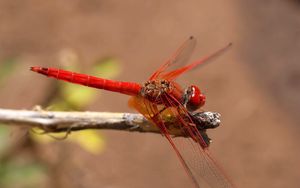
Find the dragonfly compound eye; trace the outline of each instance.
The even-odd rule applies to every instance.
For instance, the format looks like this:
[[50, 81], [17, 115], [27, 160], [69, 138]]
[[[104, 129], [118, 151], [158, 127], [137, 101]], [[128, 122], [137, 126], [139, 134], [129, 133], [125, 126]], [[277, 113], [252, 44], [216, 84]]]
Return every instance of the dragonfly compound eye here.
[[194, 85], [191, 85], [186, 89], [184, 94], [183, 97], [183, 102], [185, 106], [186, 106], [189, 111], [193, 111], [196, 110], [205, 104], [206, 97], [203, 95], [198, 87]]

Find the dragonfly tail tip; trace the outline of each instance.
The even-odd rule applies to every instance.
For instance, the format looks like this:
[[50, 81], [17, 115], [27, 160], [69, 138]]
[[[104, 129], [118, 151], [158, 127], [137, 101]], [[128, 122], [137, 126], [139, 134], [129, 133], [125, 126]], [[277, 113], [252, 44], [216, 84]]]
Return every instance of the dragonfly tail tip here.
[[47, 68], [36, 66], [32, 66], [34, 67], [30, 67], [30, 70], [34, 72], [36, 72], [42, 74], [47, 74], [49, 69]]
[[30, 70], [36, 72], [38, 72], [40, 69], [40, 67], [32, 66], [34, 67], [30, 67]]

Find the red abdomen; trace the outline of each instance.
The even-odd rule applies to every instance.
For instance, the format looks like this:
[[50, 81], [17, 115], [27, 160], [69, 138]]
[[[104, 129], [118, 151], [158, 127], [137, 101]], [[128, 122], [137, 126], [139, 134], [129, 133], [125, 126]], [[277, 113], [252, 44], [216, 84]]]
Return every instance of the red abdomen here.
[[38, 73], [45, 75], [49, 77], [53, 77], [57, 79], [62, 80], [73, 83], [83, 85], [90, 87], [107, 90], [110, 91], [117, 92], [129, 95], [135, 96], [139, 94], [141, 87], [141, 85], [137, 83], [127, 82], [115, 81], [96, 77], [84, 74], [77, 73], [63, 70], [54, 68], [35, 67], [31, 67], [31, 70]]

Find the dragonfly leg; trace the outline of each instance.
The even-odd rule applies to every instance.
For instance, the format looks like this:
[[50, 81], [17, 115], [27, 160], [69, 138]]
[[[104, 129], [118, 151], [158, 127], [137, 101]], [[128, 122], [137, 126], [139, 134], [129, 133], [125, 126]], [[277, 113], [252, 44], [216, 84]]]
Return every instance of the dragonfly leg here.
[[168, 108], [166, 107], [165, 107], [158, 112], [151, 117], [154, 118], [155, 118], [160, 114]]

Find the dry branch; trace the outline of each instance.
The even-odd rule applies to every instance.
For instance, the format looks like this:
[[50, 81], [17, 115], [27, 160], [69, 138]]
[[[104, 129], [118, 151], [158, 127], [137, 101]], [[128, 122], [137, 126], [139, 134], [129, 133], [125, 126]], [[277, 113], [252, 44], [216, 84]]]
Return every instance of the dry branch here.
[[[33, 110], [21, 110], [1, 109], [0, 107], [0, 123], [10, 125], [21, 126], [25, 127], [26, 126], [31, 128], [36, 127], [40, 128], [46, 132], [60, 132], [75, 131], [87, 129], [104, 129], [119, 130], [135, 132], [145, 132], [160, 133], [158, 129], [154, 126], [140, 114], [128, 113], [121, 113], [99, 112], [63, 112], [55, 111]], [[203, 125], [212, 127], [220, 125], [220, 115], [215, 112], [201, 112], [197, 114], [200, 118]]]

